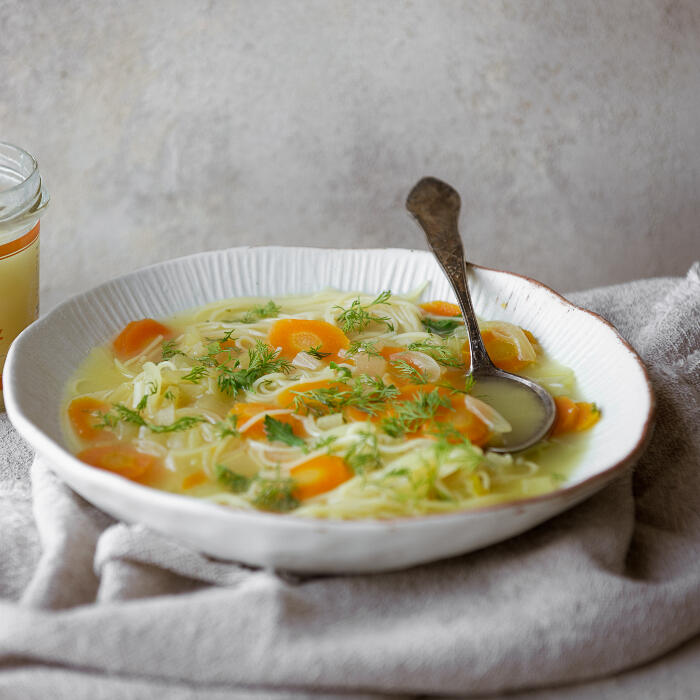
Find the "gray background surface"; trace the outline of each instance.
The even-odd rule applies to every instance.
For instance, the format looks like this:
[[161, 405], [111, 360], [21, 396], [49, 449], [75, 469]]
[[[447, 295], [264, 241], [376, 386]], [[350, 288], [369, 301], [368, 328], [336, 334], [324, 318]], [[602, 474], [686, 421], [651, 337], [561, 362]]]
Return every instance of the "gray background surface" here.
[[683, 274], [700, 253], [700, 133], [700, 4], [694, 0], [632, 0], [568, 2], [246, 1], [217, 3], [189, 0], [85, 3], [80, 0], [0, 0], [0, 136], [36, 154], [54, 202], [44, 220], [42, 246], [44, 311], [71, 294], [138, 266], [197, 251], [241, 244], [279, 243], [357, 247], [425, 246], [403, 209], [404, 196], [419, 177], [430, 173], [452, 182], [464, 195], [463, 229], [470, 259], [487, 265], [524, 272], [564, 292], [646, 276]]

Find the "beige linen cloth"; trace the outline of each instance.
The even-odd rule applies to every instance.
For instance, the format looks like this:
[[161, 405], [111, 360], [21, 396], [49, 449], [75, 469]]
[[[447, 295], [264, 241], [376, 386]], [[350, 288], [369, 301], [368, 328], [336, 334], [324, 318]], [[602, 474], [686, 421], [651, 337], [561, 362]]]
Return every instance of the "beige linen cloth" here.
[[[652, 442], [633, 474], [628, 472], [585, 503], [523, 535], [483, 551], [393, 574], [298, 578], [210, 560], [140, 526], [129, 526], [113, 521], [66, 488], [40, 459], [33, 463], [31, 495], [22, 478], [3, 482], [0, 629], [0, 698], [87, 698], [374, 697], [385, 694], [454, 694], [472, 696], [571, 683], [603, 676], [653, 659], [700, 632], [700, 265], [696, 263], [685, 278], [647, 280], [571, 295], [572, 300], [606, 316], [637, 349], [648, 366], [658, 401], [657, 427]], [[5, 444], [20, 446], [5, 423]]]

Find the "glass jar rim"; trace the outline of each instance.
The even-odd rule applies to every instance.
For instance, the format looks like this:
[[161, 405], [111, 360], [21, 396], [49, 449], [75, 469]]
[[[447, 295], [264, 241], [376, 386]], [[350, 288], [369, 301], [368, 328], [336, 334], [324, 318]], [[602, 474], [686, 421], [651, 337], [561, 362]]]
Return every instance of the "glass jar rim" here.
[[39, 171], [38, 164], [34, 157], [22, 148], [0, 140], [0, 177], [4, 172], [6, 180], [10, 181], [10, 186], [0, 189], [0, 226], [17, 223], [27, 219], [38, 218], [38, 214], [48, 203], [48, 196], [43, 186]]

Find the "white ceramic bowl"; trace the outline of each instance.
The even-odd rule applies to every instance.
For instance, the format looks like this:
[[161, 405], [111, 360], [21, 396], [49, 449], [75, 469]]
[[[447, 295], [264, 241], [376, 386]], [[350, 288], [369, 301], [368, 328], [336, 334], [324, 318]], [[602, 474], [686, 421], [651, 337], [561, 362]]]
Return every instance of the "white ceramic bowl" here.
[[361, 572], [391, 570], [471, 551], [523, 532], [590, 496], [638, 458], [650, 432], [654, 402], [644, 365], [611, 325], [596, 315], [575, 307], [544, 285], [518, 275], [477, 267], [470, 270], [470, 283], [476, 311], [484, 318], [509, 320], [530, 329], [553, 358], [575, 370], [581, 392], [601, 405], [604, 417], [593, 430], [586, 454], [567, 482], [550, 494], [472, 511], [388, 521], [325, 521], [258, 512], [239, 512], [196, 499], [151, 489], [81, 463], [66, 449], [60, 425], [59, 410], [64, 385], [91, 348], [107, 341], [129, 321], [145, 317], [166, 317], [183, 310], [223, 298], [239, 296], [277, 297], [287, 294], [310, 293], [329, 286], [345, 290], [407, 292], [430, 280], [430, 298], [455, 299], [431, 253], [405, 250], [336, 250], [272, 247], [258, 247], [209, 252], [154, 265], [109, 282], [64, 303], [25, 330], [11, 347], [3, 377], [8, 416], [21, 434], [75, 491], [104, 511], [127, 522], [140, 522], [200, 551], [223, 559], [302, 572]]

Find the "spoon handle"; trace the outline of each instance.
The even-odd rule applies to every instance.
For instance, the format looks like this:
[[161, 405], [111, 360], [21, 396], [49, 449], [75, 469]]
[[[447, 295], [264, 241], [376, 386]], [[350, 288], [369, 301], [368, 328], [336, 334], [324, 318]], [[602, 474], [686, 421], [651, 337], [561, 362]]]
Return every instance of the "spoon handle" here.
[[474, 373], [483, 368], [494, 367], [484, 347], [468, 288], [466, 262], [462, 242], [458, 229], [458, 217], [461, 204], [459, 194], [449, 185], [435, 178], [428, 177], [420, 180], [409, 193], [406, 203], [407, 209], [415, 218], [425, 233], [428, 242], [456, 295], [467, 328], [471, 359], [470, 371]]

